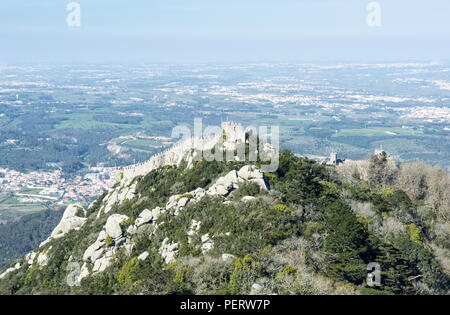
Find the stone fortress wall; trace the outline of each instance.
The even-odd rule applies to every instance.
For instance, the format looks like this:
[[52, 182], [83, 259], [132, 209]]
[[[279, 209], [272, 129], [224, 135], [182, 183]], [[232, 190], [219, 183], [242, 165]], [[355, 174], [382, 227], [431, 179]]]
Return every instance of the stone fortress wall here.
[[240, 124], [233, 122], [223, 122], [221, 126], [222, 130], [222, 134], [207, 138], [192, 137], [180, 143], [179, 143], [167, 150], [151, 157], [148, 161], [128, 166], [122, 169], [123, 176], [123, 180], [130, 180], [137, 176], [145, 175], [151, 171], [164, 166], [173, 165], [179, 166], [184, 161], [188, 161], [188, 163], [192, 163], [193, 159], [193, 151], [197, 150], [202, 151], [211, 150], [217, 143], [223, 135], [226, 135], [224, 143], [224, 148], [229, 149], [234, 149], [238, 143], [245, 143], [246, 137], [246, 132]]

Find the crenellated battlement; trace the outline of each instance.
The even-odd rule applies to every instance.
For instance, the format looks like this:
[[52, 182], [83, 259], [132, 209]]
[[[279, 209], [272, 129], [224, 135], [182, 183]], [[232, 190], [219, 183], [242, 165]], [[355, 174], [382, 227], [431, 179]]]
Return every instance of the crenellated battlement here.
[[[223, 134], [207, 138], [192, 137], [182, 142], [179, 142], [170, 148], [151, 157], [148, 161], [124, 167], [123, 169], [123, 177], [125, 180], [129, 180], [137, 176], [144, 175], [153, 170], [164, 166], [171, 165], [179, 166], [184, 161], [192, 162], [193, 158], [192, 151], [196, 150], [200, 151], [211, 150], [223, 136]], [[240, 124], [233, 122], [224, 122], [222, 125], [222, 130], [226, 137], [227, 148], [229, 148], [230, 144], [234, 145], [240, 141], [245, 142], [245, 132], [243, 128]]]
[[223, 122], [221, 125], [224, 138], [225, 138], [226, 142], [234, 142], [238, 141], [245, 142], [246, 137], [246, 133], [244, 129], [241, 124], [233, 122]]
[[[203, 152], [212, 150], [218, 143], [220, 143], [224, 151], [235, 151], [240, 143], [245, 143], [248, 135], [252, 132], [245, 130], [241, 124], [234, 122], [224, 122], [221, 124], [222, 132], [213, 136], [205, 138], [201, 137], [191, 137], [181, 142], [176, 143], [175, 145], [168, 149], [151, 157], [148, 161], [128, 166], [123, 168], [123, 180], [130, 180], [137, 176], [144, 175], [155, 169], [165, 166], [179, 166], [184, 161], [188, 162], [188, 168], [193, 162], [198, 157], [194, 151], [199, 151]], [[274, 151], [264, 146], [265, 150]], [[239, 161], [239, 156], [234, 158]]]

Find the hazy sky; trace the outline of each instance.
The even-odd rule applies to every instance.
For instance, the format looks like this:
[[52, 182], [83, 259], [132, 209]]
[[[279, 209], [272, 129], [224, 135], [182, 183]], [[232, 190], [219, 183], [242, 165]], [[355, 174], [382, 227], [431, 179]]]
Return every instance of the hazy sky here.
[[69, 27], [66, 22], [67, 15], [66, 6], [71, 1], [59, 0], [0, 0], [0, 63], [41, 62], [132, 62], [136, 61], [155, 62], [255, 62], [265, 61], [296, 62], [382, 61], [408, 61], [417, 60], [450, 61], [450, 0], [380, 0], [381, 14], [381, 27], [368, 27], [366, 20], [368, 13], [366, 6], [371, 0], [157, 0], [77, 0], [81, 8], [81, 27]]

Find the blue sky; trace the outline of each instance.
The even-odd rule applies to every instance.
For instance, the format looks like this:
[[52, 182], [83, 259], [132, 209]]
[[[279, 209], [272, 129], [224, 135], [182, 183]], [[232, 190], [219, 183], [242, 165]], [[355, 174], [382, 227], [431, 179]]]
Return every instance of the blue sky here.
[[66, 5], [72, 1], [58, 0], [0, 0], [0, 63], [43, 62], [132, 62], [136, 61], [155, 62], [259, 62], [263, 61], [296, 62], [342, 62], [415, 61], [419, 60], [446, 61], [450, 60], [450, 0], [380, 0], [381, 14], [381, 27], [369, 27], [366, 22], [368, 0], [145, 0], [77, 0], [81, 7], [81, 27], [69, 27], [66, 23]]

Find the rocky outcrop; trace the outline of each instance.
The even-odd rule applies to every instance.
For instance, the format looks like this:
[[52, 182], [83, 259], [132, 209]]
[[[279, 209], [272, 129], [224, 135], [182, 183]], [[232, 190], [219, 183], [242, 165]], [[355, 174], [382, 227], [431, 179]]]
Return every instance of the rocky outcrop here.
[[[188, 204], [197, 202], [206, 195], [213, 196], [220, 196], [225, 198], [233, 191], [239, 188], [239, 183], [254, 182], [259, 186], [261, 190], [268, 190], [269, 188], [267, 183], [268, 181], [263, 172], [256, 167], [251, 165], [241, 167], [240, 171], [233, 170], [224, 176], [218, 178], [213, 185], [212, 184], [206, 192], [202, 187], [182, 195], [174, 195], [170, 197], [166, 205], [166, 210], [173, 210], [175, 215], [178, 215], [180, 210], [187, 206]], [[248, 200], [252, 198], [247, 198]]]
[[106, 224], [105, 225], [105, 231], [108, 236], [109, 236], [115, 241], [119, 240], [122, 237], [123, 233], [121, 225], [122, 222], [128, 219], [128, 216], [119, 214], [112, 214], [107, 220]]
[[234, 259], [235, 257], [234, 255], [226, 253], [222, 254], [222, 260], [225, 261]]
[[6, 277], [6, 276], [12, 272], [17, 270], [20, 269], [21, 266], [20, 263], [16, 263], [14, 266], [14, 267], [9, 268], [5, 270], [1, 275], [0, 273], [0, 279], [2, 279]]
[[210, 237], [208, 232], [207, 234], [203, 235], [202, 234], [201, 241], [202, 242], [201, 249], [203, 254], [204, 254], [214, 248], [214, 243], [212, 239]]
[[220, 195], [225, 197], [233, 190], [239, 188], [238, 183], [243, 181], [237, 176], [237, 172], [234, 170], [232, 171], [231, 171], [226, 175], [217, 179], [214, 185], [213, 185], [208, 189], [207, 194], [210, 195]]
[[[82, 256], [83, 264], [76, 280], [78, 283], [84, 278], [93, 273], [103, 272], [107, 268], [112, 265], [115, 255], [120, 249], [124, 249], [127, 254], [131, 255], [134, 248], [133, 237], [142, 233], [151, 236], [158, 227], [156, 220], [164, 213], [170, 210], [170, 215], [178, 215], [186, 206], [196, 203], [206, 196], [220, 196], [223, 202], [228, 202], [227, 197], [242, 184], [248, 182], [255, 182], [263, 190], [268, 190], [267, 180], [263, 172], [253, 165], [247, 165], [238, 170], [234, 170], [219, 178], [207, 189], [199, 188], [184, 194], [171, 196], [164, 207], [157, 207], [153, 209], [144, 209], [133, 222], [123, 222], [129, 220], [128, 216], [116, 213], [109, 215], [104, 226], [93, 243], [87, 247]], [[85, 218], [86, 212], [80, 205], [69, 205], [66, 210], [60, 222], [49, 238], [42, 246], [52, 239], [62, 237], [71, 230], [78, 229], [84, 225], [87, 219]], [[120, 184], [110, 191], [104, 199], [97, 216], [109, 213], [115, 204], [123, 202], [127, 199], [135, 197], [136, 183], [128, 180], [123, 188]], [[175, 262], [179, 247], [179, 243], [170, 243], [167, 237], [160, 246], [159, 252], [167, 264]], [[50, 258], [49, 253], [50, 248], [40, 252], [31, 252], [24, 258], [30, 267], [35, 261], [39, 267], [47, 265]], [[199, 246], [203, 254], [206, 254], [214, 248], [214, 236], [207, 233], [201, 236], [201, 242]], [[200, 230], [201, 222], [193, 220], [187, 233], [189, 243], [191, 243], [194, 237]], [[148, 259], [149, 253], [145, 251], [137, 257], [142, 261]], [[256, 199], [251, 196], [246, 196], [242, 199], [245, 203]], [[222, 258], [226, 260], [233, 256], [225, 253]], [[13, 272], [10, 268], [7, 272]]]
[[[125, 168], [117, 184], [108, 191], [100, 203], [96, 218], [100, 220], [101, 216], [109, 215], [104, 225], [93, 242], [85, 249], [81, 258], [83, 263], [76, 281], [78, 284], [84, 278], [93, 273], [102, 272], [112, 264], [119, 249], [130, 255], [134, 249], [134, 238], [140, 235], [151, 237], [163, 222], [157, 222], [158, 218], [165, 213], [177, 216], [188, 206], [196, 203], [206, 196], [218, 197], [225, 203], [232, 202], [228, 198], [232, 192], [247, 182], [254, 182], [263, 190], [268, 190], [267, 180], [263, 172], [255, 166], [250, 165], [229, 172], [223, 176], [218, 178], [207, 188], [198, 188], [184, 194], [180, 194], [169, 197], [165, 205], [151, 209], [144, 209], [134, 221], [124, 214], [115, 213], [119, 206], [129, 201], [135, 206], [143, 203], [147, 197], [137, 196], [136, 191], [140, 178], [135, 176], [145, 175], [155, 169], [168, 165], [179, 165], [183, 162], [188, 162], [188, 169], [194, 162], [201, 151], [212, 149], [217, 144], [222, 145], [225, 150], [235, 150], [239, 144], [245, 144], [247, 135], [240, 125], [231, 123], [224, 123], [221, 135], [216, 136], [205, 139], [189, 139], [183, 143], [153, 157], [145, 163], [140, 164]], [[41, 244], [42, 247], [50, 241], [64, 236], [70, 231], [80, 229], [87, 221], [86, 212], [81, 205], [70, 205], [66, 209], [60, 222], [46, 241]], [[36, 264], [41, 267], [47, 265], [51, 257], [51, 247], [43, 251], [30, 252], [25, 258], [25, 264], [29, 266]], [[179, 243], [170, 243], [166, 237], [159, 247], [159, 252], [167, 264], [175, 261], [178, 253]], [[205, 255], [214, 248], [214, 236], [207, 233], [200, 237], [201, 242], [198, 246]], [[199, 234], [201, 222], [193, 220], [187, 233], [189, 244]], [[138, 256], [139, 261], [145, 261], [150, 256], [149, 252], [145, 251]], [[255, 197], [245, 196], [242, 201], [252, 201]], [[92, 203], [88, 209], [92, 209], [98, 203]], [[11, 267], [2, 274], [13, 272]]]
[[262, 171], [253, 166], [248, 165], [243, 167], [238, 171], [233, 170], [226, 175], [217, 179], [214, 185], [209, 188], [207, 192], [208, 195], [220, 195], [224, 197], [228, 196], [232, 191], [238, 188], [240, 183], [249, 182], [254, 182], [263, 190], [268, 190], [267, 179]]
[[150, 254], [146, 251], [145, 251], [139, 255], [138, 258], [139, 260], [144, 261], [146, 260], [149, 255]]
[[136, 227], [139, 227], [145, 224], [149, 223], [153, 220], [153, 216], [152, 211], [146, 209], [142, 211], [139, 216], [136, 220], [135, 223]]
[[165, 212], [165, 209], [160, 207], [156, 207], [151, 211], [147, 209], [144, 209], [140, 214], [133, 224], [128, 227], [127, 232], [128, 234], [133, 235], [138, 234], [142, 232], [148, 231], [147, 226], [150, 225], [154, 228], [156, 228], [156, 221], [163, 212]]
[[48, 248], [40, 252], [38, 250], [29, 253], [25, 256], [25, 260], [26, 264], [30, 267], [31, 266], [36, 262], [37, 265], [41, 267], [45, 266], [48, 264], [50, 257], [49, 258], [49, 253], [53, 246], [49, 246]]
[[201, 225], [201, 221], [192, 220], [191, 227], [190, 225], [190, 229], [187, 233], [188, 237], [188, 243], [191, 243], [192, 241], [192, 236], [194, 236], [199, 230]]
[[105, 251], [106, 239], [107, 235], [105, 231], [101, 231], [98, 236], [95, 242], [87, 248], [85, 252], [84, 251], [83, 260], [86, 262], [94, 262], [103, 255]]
[[[83, 255], [83, 261], [86, 263], [93, 263], [92, 273], [95, 273], [103, 271], [112, 264], [113, 257], [121, 248], [125, 248], [126, 253], [131, 254], [134, 247], [131, 238], [127, 238], [122, 228], [122, 223], [128, 219], [128, 216], [120, 214], [113, 214], [109, 216], [103, 229], [98, 235], [96, 241], [87, 248]], [[79, 280], [89, 275], [89, 272], [81, 270], [83, 271], [80, 275]]]
[[51, 234], [49, 238], [40, 244], [40, 247], [42, 247], [53, 239], [56, 239], [62, 237], [70, 231], [80, 229], [85, 223], [87, 219], [86, 217], [86, 212], [81, 205], [77, 204], [72, 204], [67, 207], [60, 222], [54, 229]]
[[174, 210], [176, 215], [177, 215], [179, 210], [186, 206], [190, 200], [191, 199], [187, 197], [189, 194], [190, 193], [183, 195], [174, 195], [170, 197], [166, 205], [166, 209], [168, 210], [172, 209]]
[[84, 263], [81, 268], [80, 272], [78, 276], [75, 280], [75, 284], [78, 285], [80, 284], [82, 279], [88, 276], [89, 276], [89, 269], [87, 265], [87, 263]]
[[259, 284], [255, 283], [251, 286], [251, 290], [250, 295], [260, 295], [263, 289], [263, 286]]
[[28, 253], [25, 257], [25, 261], [26, 260], [28, 265], [32, 265], [34, 262], [34, 260], [37, 254], [35, 253], [37, 252], [32, 252]]
[[263, 190], [268, 190], [268, 187], [267, 183], [268, 181], [263, 172], [256, 167], [256, 166], [251, 165], [247, 165], [243, 167], [238, 171], [238, 177], [246, 181], [254, 182]]
[[160, 249], [159, 247], [159, 252], [164, 259], [167, 264], [169, 264], [175, 261], [176, 260], [176, 256], [178, 252], [178, 248], [179, 244], [177, 243], [169, 243], [169, 239], [165, 238], [162, 243]]
[[47, 250], [40, 252], [38, 256], [37, 257], [37, 262], [38, 266], [46, 266], [48, 264], [49, 258], [48, 253], [51, 249], [52, 247], [50, 246]]
[[92, 269], [93, 273], [102, 272], [108, 267], [112, 264], [113, 251], [107, 251], [104, 256], [103, 256], [95, 261]]
[[103, 205], [98, 212], [97, 217], [98, 219], [102, 214], [102, 213], [106, 214], [110, 212], [115, 204], [121, 204], [126, 200], [130, 200], [134, 198], [137, 184], [135, 181], [133, 184], [133, 179], [124, 182], [123, 179], [117, 187], [111, 189], [105, 197], [103, 201]]

